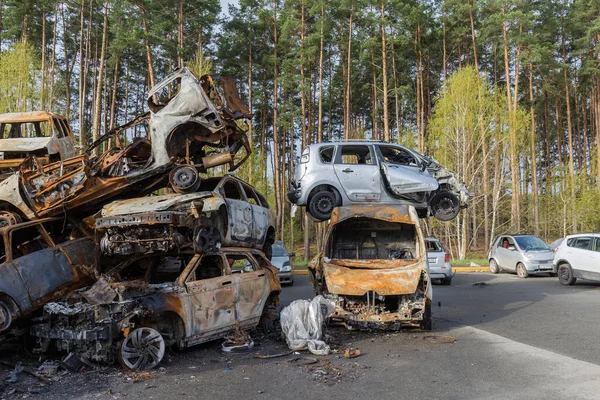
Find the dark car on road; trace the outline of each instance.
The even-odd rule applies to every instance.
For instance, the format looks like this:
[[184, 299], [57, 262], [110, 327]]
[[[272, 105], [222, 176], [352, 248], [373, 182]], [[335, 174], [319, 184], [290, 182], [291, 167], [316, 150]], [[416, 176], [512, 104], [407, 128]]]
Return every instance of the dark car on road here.
[[71, 291], [85, 286], [93, 282], [95, 267], [94, 241], [85, 229], [76, 223], [58, 218], [49, 218], [0, 228], [0, 262], [0, 332], [8, 330], [15, 320], [23, 317], [42, 307], [47, 302], [56, 300]]

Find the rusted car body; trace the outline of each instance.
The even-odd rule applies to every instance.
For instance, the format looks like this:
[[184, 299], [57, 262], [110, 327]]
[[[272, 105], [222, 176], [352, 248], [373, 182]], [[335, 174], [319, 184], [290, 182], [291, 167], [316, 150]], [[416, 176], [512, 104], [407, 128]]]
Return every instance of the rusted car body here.
[[31, 333], [38, 338], [43, 352], [53, 341], [59, 350], [75, 353], [88, 360], [111, 363], [119, 359], [124, 367], [136, 370], [153, 368], [160, 362], [166, 345], [182, 348], [217, 339], [247, 329], [255, 328], [270, 306], [277, 306], [281, 287], [277, 278], [277, 271], [260, 251], [241, 248], [224, 248], [221, 252], [210, 254], [182, 254], [136, 257], [121, 264], [113, 270], [115, 282], [111, 283], [101, 280], [82, 295], [88, 301], [75, 303], [51, 303], [46, 305], [42, 323], [33, 327]]
[[44, 111], [36, 111], [32, 112], [10, 113], [0, 114], [0, 179], [4, 179], [15, 171], [29, 155], [35, 155], [41, 164], [47, 164], [52, 162], [69, 158], [75, 155], [75, 141], [73, 133], [68, 121], [64, 116]]
[[53, 301], [76, 289], [86, 286], [93, 282], [96, 270], [95, 263], [94, 241], [87, 231], [73, 221], [67, 221], [57, 218], [48, 218], [40, 220], [22, 223], [0, 229], [2, 261], [0, 265], [0, 332], [8, 330], [14, 321], [30, 314], [48, 302]]
[[[128, 123], [109, 132], [89, 147], [83, 155], [44, 165], [34, 156], [27, 159], [17, 172], [0, 184], [0, 220], [0, 224], [17, 223], [19, 218], [32, 219], [62, 214], [68, 209], [72, 214], [85, 215], [98, 211], [103, 205], [116, 197], [135, 197], [146, 194], [166, 185], [167, 180], [177, 192], [195, 191], [201, 182], [198, 173], [219, 165], [229, 164], [230, 171], [236, 169], [251, 153], [246, 135], [247, 126], [244, 120], [248, 114], [232, 110], [220, 98], [210, 77], [197, 80], [191, 72], [184, 68], [172, 74], [154, 88], [149, 94], [148, 101], [151, 112], [140, 116]], [[93, 153], [126, 130], [148, 121], [151, 141], [139, 137], [125, 148], [111, 147], [96, 158]], [[177, 83], [178, 91], [162, 101], [157, 93], [168, 85]], [[238, 98], [236, 93], [228, 93], [229, 98]]]
[[146, 254], [159, 251], [194, 250], [198, 252], [215, 251], [222, 245], [227, 247], [236, 246], [262, 249], [270, 260], [275, 236], [274, 215], [270, 209], [267, 200], [250, 185], [232, 175], [228, 175], [221, 177], [214, 177], [203, 180], [197, 192], [188, 194], [170, 194], [115, 201], [103, 207], [100, 218], [96, 218], [96, 229], [100, 240], [100, 248], [103, 254], [110, 256], [116, 255], [125, 256], [136, 254]]
[[431, 330], [431, 311], [432, 289], [426, 262], [426, 249], [417, 214], [413, 206], [366, 205], [342, 207], [334, 209], [321, 253], [309, 265], [309, 278], [317, 294], [322, 294], [336, 302], [336, 310], [331, 318], [331, 322], [343, 324], [350, 328], [369, 329], [399, 329], [403, 327], [420, 327], [426, 330]]

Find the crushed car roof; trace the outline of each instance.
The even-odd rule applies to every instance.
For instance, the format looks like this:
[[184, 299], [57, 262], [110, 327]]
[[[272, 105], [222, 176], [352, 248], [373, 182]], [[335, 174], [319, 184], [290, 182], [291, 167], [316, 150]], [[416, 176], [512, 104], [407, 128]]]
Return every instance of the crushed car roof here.
[[0, 114], [0, 123], [13, 123], [30, 122], [45, 121], [53, 117], [58, 118], [65, 119], [65, 117], [61, 115], [49, 112], [43, 111], [35, 111], [31, 112], [8, 113]]

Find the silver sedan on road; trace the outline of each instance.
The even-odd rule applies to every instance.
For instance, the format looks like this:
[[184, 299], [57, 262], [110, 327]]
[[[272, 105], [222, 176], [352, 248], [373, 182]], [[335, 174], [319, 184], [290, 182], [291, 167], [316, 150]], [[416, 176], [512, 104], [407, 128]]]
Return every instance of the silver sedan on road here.
[[425, 243], [427, 251], [427, 257], [430, 274], [430, 278], [433, 280], [439, 279], [443, 285], [451, 285], [453, 274], [452, 266], [450, 263], [450, 257], [443, 247], [440, 241], [435, 238], [426, 238]]
[[543, 240], [536, 236], [532, 235], [502, 235], [497, 237], [489, 252], [488, 258], [490, 271], [497, 274], [501, 270], [516, 272], [519, 277], [525, 278], [532, 274], [547, 273], [552, 276], [556, 276], [553, 269], [553, 252], [550, 248]]

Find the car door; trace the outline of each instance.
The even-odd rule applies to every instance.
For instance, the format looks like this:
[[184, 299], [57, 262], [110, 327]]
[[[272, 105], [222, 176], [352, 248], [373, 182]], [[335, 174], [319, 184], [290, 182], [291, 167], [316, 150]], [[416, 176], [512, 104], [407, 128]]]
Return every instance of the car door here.
[[267, 274], [260, 266], [257, 260], [249, 253], [224, 253], [230, 264], [236, 290], [236, 300], [235, 304], [236, 312], [236, 317], [241, 326], [255, 325], [261, 317], [262, 311], [270, 291]]
[[379, 172], [374, 153], [371, 145], [341, 144], [336, 154], [334, 169], [336, 175], [345, 193], [350, 200], [354, 202], [369, 202], [378, 201], [381, 196], [381, 181]]
[[262, 245], [266, 237], [269, 226], [268, 208], [262, 206], [261, 202], [252, 187], [242, 183], [242, 188], [244, 191], [248, 202], [252, 210], [253, 223], [252, 236], [252, 242], [256, 245]]
[[66, 120], [61, 118], [53, 118], [54, 133], [58, 147], [61, 161], [74, 155], [74, 143], [72, 135], [68, 124]]
[[[507, 236], [503, 236], [498, 240], [497, 247], [497, 259], [498, 265], [505, 269], [516, 270], [516, 265], [518, 261], [518, 253], [515, 242], [511, 237]], [[508, 248], [503, 245], [505, 239], [508, 243]]]
[[187, 312], [191, 320], [191, 327], [190, 336], [195, 338], [210, 336], [232, 330], [235, 322], [235, 288], [232, 275], [225, 259], [219, 254], [213, 255], [195, 255], [190, 262], [192, 268], [185, 280]]
[[252, 230], [253, 232], [253, 211], [251, 206], [246, 199], [245, 195], [239, 183], [233, 179], [225, 178], [221, 184], [220, 191], [226, 203], [229, 222], [228, 235], [233, 243], [238, 242], [237, 245], [244, 244], [252, 245], [253, 241]]
[[572, 254], [570, 262], [573, 269], [592, 272], [596, 271], [596, 267], [597, 266], [593, 265], [592, 252], [592, 246], [594, 243], [594, 238], [589, 236], [585, 236], [581, 237], [577, 237], [572, 243], [572, 247], [571, 252]]
[[387, 145], [375, 145], [380, 163], [383, 176], [386, 183], [391, 191], [397, 195], [401, 195], [410, 193], [429, 192], [436, 190], [439, 185], [436, 179], [430, 175], [425, 167], [421, 167], [422, 163], [409, 151], [401, 146]]

